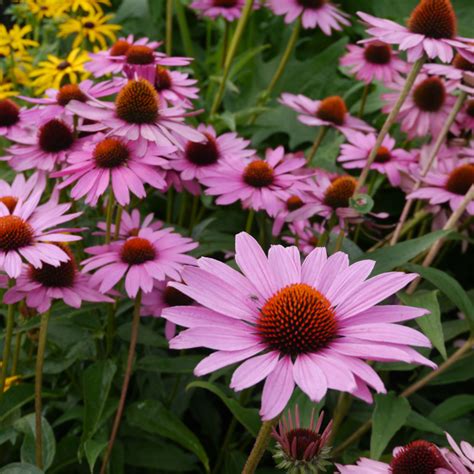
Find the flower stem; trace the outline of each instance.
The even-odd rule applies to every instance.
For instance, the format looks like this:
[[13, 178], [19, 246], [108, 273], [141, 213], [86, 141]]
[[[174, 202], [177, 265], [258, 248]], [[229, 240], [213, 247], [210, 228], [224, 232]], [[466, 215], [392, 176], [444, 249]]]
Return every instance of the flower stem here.
[[194, 197], [193, 195], [192, 207], [189, 225], [189, 233], [191, 236], [194, 227], [197, 221], [197, 218], [200, 201], [200, 197], [199, 195], [195, 195]]
[[14, 311], [15, 305], [10, 303], [7, 308], [7, 313], [4, 344], [2, 364], [0, 378], [0, 397], [4, 391], [8, 368], [11, 350], [11, 344], [13, 332], [14, 324]]
[[[295, 23], [291, 36], [289, 40], [286, 48], [281, 59], [278, 67], [270, 83], [267, 88], [263, 92], [259, 100], [257, 106], [263, 106], [267, 101], [271, 95], [277, 84], [281, 78], [285, 70], [292, 53], [298, 40], [301, 28], [301, 17], [299, 17]], [[251, 118], [249, 124], [252, 125], [254, 124], [259, 114], [256, 111]]]
[[331, 431], [328, 441], [328, 445], [332, 445], [339, 429], [352, 404], [352, 398], [349, 393], [341, 392], [339, 396], [338, 401], [336, 407], [334, 411], [333, 421], [333, 425]]
[[222, 101], [231, 66], [239, 45], [240, 41], [249, 18], [254, 4], [254, 0], [246, 0], [246, 2], [240, 18], [237, 25], [236, 30], [232, 38], [226, 59], [224, 66], [224, 70], [221, 82], [213, 103], [210, 114], [211, 116], [215, 115]]
[[[442, 364], [435, 370], [429, 373], [421, 379], [408, 387], [399, 395], [403, 397], [408, 397], [410, 396], [425, 386], [449, 368], [463, 357], [466, 353], [470, 351], [474, 342], [474, 337], [471, 336], [460, 349], [459, 349], [454, 353]], [[348, 447], [354, 443], [370, 430], [372, 424], [372, 420], [369, 420], [362, 425], [342, 443], [333, 450], [333, 457], [335, 457], [344, 451]]]
[[[457, 115], [461, 109], [467, 97], [467, 92], [461, 91], [454, 106], [449, 115], [432, 149], [428, 160], [421, 172], [420, 178], [424, 178], [430, 170], [442, 146], [445, 141], [451, 127], [454, 122]], [[410, 212], [414, 199], [407, 199], [398, 223], [390, 242], [391, 247], [399, 241], [401, 231]], [[414, 191], [418, 190], [421, 185], [421, 179], [418, 179], [415, 184], [413, 190]]]
[[370, 84], [366, 84], [363, 90], [360, 107], [358, 115], [359, 117], [363, 117], [365, 111], [365, 107], [367, 102], [367, 100], [370, 90], [371, 84], [369, 83]]
[[48, 325], [51, 311], [49, 310], [41, 315], [41, 319], [37, 352], [35, 375], [35, 461], [36, 465], [39, 469], [43, 469], [42, 435], [42, 389], [43, 373], [44, 357], [47, 337]]
[[170, 186], [167, 193], [166, 206], [166, 222], [168, 223], [172, 223], [173, 212], [174, 196], [174, 191], [172, 187]]
[[142, 293], [140, 289], [135, 300], [129, 349], [126, 369], [122, 386], [120, 399], [107, 449], [101, 467], [100, 474], [105, 474], [106, 472], [120, 424], [125, 405], [126, 398], [134, 361], [139, 328]]
[[261, 426], [260, 430], [257, 436], [255, 443], [242, 471], [242, 474], [253, 474], [258, 466], [266, 450], [269, 443], [272, 430], [278, 421], [278, 417], [275, 419], [263, 422]]
[[22, 342], [23, 334], [24, 333], [19, 331], [16, 335], [15, 340], [15, 350], [13, 355], [13, 359], [11, 371], [11, 375], [16, 375], [18, 367], [18, 363], [20, 355], [21, 348]]
[[106, 213], [106, 229], [105, 244], [109, 244], [111, 240], [111, 227], [113, 215], [114, 199], [113, 189], [111, 185], [110, 188], [109, 192]]
[[307, 157], [307, 161], [310, 165], [319, 148], [322, 143], [327, 132], [327, 127], [320, 127], [320, 128], [314, 142], [312, 147]]
[[178, 226], [182, 227], [184, 222], [188, 200], [188, 192], [184, 191], [181, 196], [180, 208], [178, 220]]
[[175, 1], [175, 10], [178, 23], [184, 48], [185, 54], [189, 57], [194, 58], [194, 54], [193, 45], [188, 24], [185, 11], [181, 1]]
[[354, 194], [357, 194], [359, 190], [363, 187], [367, 178], [370, 168], [376, 157], [378, 151], [390, 129], [396, 120], [400, 110], [406, 99], [425, 61], [425, 56], [423, 56], [414, 63], [412, 68], [406, 79], [405, 84], [396, 103], [393, 107], [378, 135], [376, 142], [370, 154], [360, 175]]
[[227, 55], [228, 45], [229, 41], [230, 27], [229, 23], [226, 19], [225, 21], [224, 34], [223, 38], [221, 56], [220, 63], [220, 67], [224, 67]]
[[123, 211], [123, 207], [120, 205], [118, 205], [118, 207], [115, 220], [115, 225], [114, 240], [117, 240], [119, 236], [120, 232], [121, 222]]
[[172, 47], [173, 25], [173, 6], [174, 0], [167, 0], [166, 7], [166, 42], [165, 40], [166, 48], [166, 54], [171, 57], [172, 51]]
[[248, 234], [251, 234], [253, 223], [255, 215], [255, 211], [252, 209], [250, 209], [248, 214], [246, 223], [245, 230]]

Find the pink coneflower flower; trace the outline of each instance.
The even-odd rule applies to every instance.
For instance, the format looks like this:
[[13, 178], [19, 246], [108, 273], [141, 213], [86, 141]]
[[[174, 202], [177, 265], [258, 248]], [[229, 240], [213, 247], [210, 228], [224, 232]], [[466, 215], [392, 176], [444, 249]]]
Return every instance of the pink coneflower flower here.
[[69, 256], [69, 260], [56, 266], [45, 264], [40, 268], [36, 268], [31, 265], [23, 265], [23, 269], [14, 286], [4, 294], [4, 303], [12, 304], [24, 299], [27, 306], [36, 309], [39, 313], [43, 313], [50, 309], [53, 299], [63, 300], [66, 305], [79, 309], [83, 301], [96, 302], [106, 302], [113, 303], [112, 299], [97, 291], [90, 283], [90, 276], [78, 271], [73, 254], [68, 247], [62, 244], [54, 244]]
[[[148, 68], [141, 73], [140, 78], [146, 79], [153, 85], [159, 96], [165, 103], [174, 106], [181, 106], [187, 108], [193, 108], [192, 100], [198, 98], [199, 89], [196, 85], [198, 80], [190, 78], [188, 74], [177, 71], [173, 71], [165, 67], [159, 65], [152, 68]], [[135, 74], [129, 74], [129, 80], [135, 79]]]
[[92, 283], [98, 285], [101, 292], [106, 293], [125, 276], [125, 288], [129, 297], [135, 297], [140, 289], [145, 293], [152, 292], [154, 280], [163, 281], [168, 277], [175, 280], [180, 280], [180, 272], [184, 264], [194, 265], [195, 259], [185, 253], [199, 246], [189, 238], [185, 238], [173, 232], [172, 227], [155, 231], [149, 228], [141, 228], [136, 236], [131, 237], [124, 241], [116, 241], [109, 245], [105, 245], [87, 248], [86, 252], [93, 256], [82, 262], [85, 266], [83, 271], [97, 270], [92, 277]]
[[90, 102], [92, 98], [99, 98], [109, 96], [118, 92], [123, 82], [120, 78], [96, 83], [90, 80], [86, 80], [78, 84], [67, 84], [58, 89], [48, 89], [45, 94], [46, 98], [33, 98], [25, 96], [19, 96], [24, 100], [31, 103], [43, 106], [37, 113], [41, 120], [49, 120], [60, 117], [64, 115], [73, 115], [65, 108], [71, 100], [76, 100], [82, 102]]
[[125, 38], [119, 38], [109, 50], [95, 53], [90, 53], [91, 60], [85, 64], [85, 69], [91, 72], [95, 77], [99, 77], [109, 74], [117, 74], [123, 71], [125, 65], [148, 65], [156, 63], [159, 58], [160, 64], [169, 66], [178, 65], [188, 65], [190, 60], [182, 58], [168, 58], [162, 53], [155, 51], [162, 43], [151, 41], [147, 38], [141, 38], [135, 41], [132, 34]]
[[283, 227], [285, 223], [293, 221], [287, 217], [293, 212], [303, 207], [307, 199], [306, 195], [302, 190], [298, 189], [292, 189], [293, 193], [284, 201], [280, 201], [280, 208], [277, 213], [274, 219], [272, 230], [272, 235], [277, 236], [280, 234]]
[[474, 472], [474, 448], [471, 444], [466, 441], [461, 441], [459, 446], [450, 434], [446, 432], [446, 436], [449, 443], [454, 452], [454, 453], [448, 451], [445, 455], [448, 460], [452, 466], [456, 469], [459, 474], [469, 474]]
[[295, 95], [288, 93], [283, 93], [279, 100], [282, 104], [291, 108], [300, 114], [297, 119], [306, 125], [314, 127], [319, 127], [323, 126], [335, 128], [345, 135], [352, 130], [357, 130], [365, 132], [371, 132], [375, 130], [372, 127], [362, 120], [354, 117], [349, 114], [344, 100], [338, 96], [334, 96], [328, 97], [322, 100], [313, 100], [303, 95]]
[[178, 192], [183, 192], [184, 190], [195, 196], [201, 195], [201, 186], [197, 180], [186, 180], [181, 179], [180, 174], [173, 170], [166, 170], [165, 180], [167, 184], [166, 191], [170, 189], [174, 189]]
[[[133, 209], [129, 214], [125, 209], [122, 212], [118, 236], [121, 239], [125, 240], [130, 237], [138, 235], [140, 229], [148, 227], [155, 231], [161, 229], [164, 225], [162, 221], [154, 220], [154, 216], [152, 213], [147, 215], [142, 222], [140, 213], [138, 209]], [[96, 235], [105, 235], [106, 229], [106, 222], [98, 222], [97, 226], [101, 231], [94, 234]], [[111, 223], [111, 234], [114, 235], [116, 230], [115, 224]]]
[[[399, 186], [401, 179], [400, 172], [407, 171], [410, 164], [416, 162], [416, 156], [414, 153], [395, 148], [396, 142], [393, 138], [387, 135], [377, 153], [375, 160], [370, 168], [388, 176], [389, 183], [393, 186]], [[367, 160], [376, 142], [377, 137], [373, 134], [365, 134], [358, 132], [351, 132], [346, 135], [349, 143], [341, 145], [338, 161], [347, 169], [353, 169], [364, 168]]]
[[[401, 129], [408, 134], [409, 138], [413, 138], [417, 136], [424, 137], [430, 134], [434, 136], [438, 135], [445, 123], [457, 99], [451, 94], [456, 87], [454, 81], [447, 81], [435, 76], [428, 76], [424, 74], [419, 74], [415, 82], [414, 86], [411, 90], [401, 109], [397, 119], [401, 125]], [[386, 103], [382, 110], [386, 113], [390, 113], [394, 105], [398, 100], [400, 92], [404, 86], [404, 81], [400, 80], [389, 87], [396, 90], [397, 92], [384, 94], [382, 97]]]
[[36, 169], [49, 172], [53, 170], [60, 164], [64, 163], [69, 153], [80, 150], [83, 143], [83, 139], [75, 138], [71, 121], [70, 119], [64, 120], [54, 118], [46, 121], [40, 125], [38, 132], [35, 134], [24, 133], [10, 138], [16, 143], [8, 148], [7, 152], [11, 154], [0, 159], [9, 162], [10, 166], [17, 171], [23, 171], [32, 169]]
[[277, 464], [277, 468], [284, 470], [287, 472], [315, 473], [325, 471], [325, 466], [329, 465], [328, 459], [330, 454], [330, 447], [326, 446], [331, 433], [332, 425], [332, 421], [328, 424], [322, 433], [320, 432], [324, 415], [323, 411], [316, 421], [314, 417], [314, 409], [311, 416], [308, 428], [301, 427], [298, 404], [295, 409], [294, 422], [291, 411], [289, 409], [287, 417], [283, 416], [279, 421], [278, 428], [273, 428], [272, 435], [276, 442], [276, 450], [273, 456]]
[[86, 196], [85, 203], [95, 206], [98, 200], [107, 190], [111, 182], [115, 198], [120, 205], [124, 206], [130, 204], [130, 193], [142, 198], [146, 197], [145, 183], [159, 189], [164, 189], [166, 185], [161, 167], [167, 161], [161, 157], [174, 151], [174, 147], [149, 147], [146, 155], [142, 157], [138, 156], [140, 146], [138, 142], [128, 142], [121, 138], [110, 136], [106, 138], [101, 134], [97, 134], [94, 139], [85, 143], [81, 151], [71, 153], [68, 157], [68, 165], [60, 171], [53, 173], [51, 177], [65, 177], [64, 181], [59, 185], [60, 190], [76, 182], [71, 191], [71, 197], [76, 200]]
[[[410, 199], [421, 199], [426, 200], [433, 205], [448, 203], [453, 211], [457, 209], [463, 200], [466, 194], [474, 183], [474, 163], [472, 159], [446, 158], [437, 162], [436, 166], [431, 169], [425, 177], [421, 178], [423, 186], [406, 197]], [[468, 205], [466, 210], [469, 214], [474, 215], [474, 201]]]
[[240, 17], [244, 6], [245, 6], [245, 0], [194, 0], [190, 7], [199, 11], [202, 16], [206, 16], [215, 19], [220, 16], [230, 22], [231, 22]]
[[456, 118], [458, 126], [461, 130], [474, 131], [474, 99], [469, 99], [466, 103], [461, 111]]
[[432, 75], [442, 76], [450, 80], [453, 80], [457, 82], [458, 86], [462, 88], [463, 83], [466, 78], [472, 78], [474, 81], [474, 63], [468, 60], [458, 53], [457, 52], [451, 65], [433, 63], [424, 65], [423, 70], [429, 74]]
[[198, 142], [204, 139], [203, 135], [184, 123], [185, 112], [179, 107], [167, 108], [160, 103], [158, 95], [153, 87], [148, 81], [142, 79], [129, 81], [121, 90], [116, 97], [115, 103], [94, 101], [94, 105], [72, 100], [68, 105], [69, 110], [84, 118], [98, 122], [89, 126], [83, 126], [81, 130], [90, 131], [107, 130], [107, 134], [126, 138], [133, 141], [137, 140], [141, 141], [139, 156], [145, 155], [147, 148], [147, 143], [154, 143], [159, 146], [170, 146], [175, 145], [182, 149], [181, 141], [177, 138]]
[[0, 136], [3, 136], [7, 138], [14, 137], [18, 135], [23, 135], [26, 131], [25, 129], [31, 128], [37, 117], [37, 112], [31, 109], [21, 108], [13, 101], [10, 99], [0, 99]]
[[28, 178], [26, 180], [23, 174], [16, 174], [16, 175], [11, 185], [4, 180], [0, 180], [0, 201], [12, 214], [19, 200], [20, 201], [25, 202], [35, 190], [35, 193], [42, 193], [45, 187], [46, 182], [44, 174], [39, 172], [36, 172]]
[[[193, 300], [168, 284], [170, 280], [168, 279], [164, 281], [154, 281], [153, 290], [149, 293], [144, 294], [142, 298], [141, 316], [161, 317], [162, 313], [165, 308], [177, 306], [187, 306], [192, 304]], [[165, 321], [165, 337], [169, 340], [175, 336], [176, 332], [176, 325], [169, 321]]]
[[421, 0], [410, 16], [407, 27], [398, 24], [390, 20], [378, 18], [363, 12], [358, 12], [358, 16], [369, 26], [367, 33], [379, 40], [389, 44], [396, 44], [401, 51], [407, 51], [408, 62], [415, 62], [424, 55], [432, 59], [438, 58], [446, 64], [452, 61], [454, 54], [453, 49], [464, 55], [470, 56], [474, 55], [474, 49], [470, 43], [472, 39], [457, 37], [457, 19], [450, 0]]
[[227, 133], [217, 136], [215, 129], [211, 125], [200, 124], [197, 129], [200, 132], [205, 136], [205, 141], [199, 143], [188, 141], [183, 145], [183, 149], [171, 156], [170, 167], [179, 172], [182, 179], [188, 181], [195, 179], [199, 180], [210, 172], [214, 172], [223, 161], [232, 161], [232, 160], [244, 162], [246, 158], [256, 155], [254, 150], [247, 148], [250, 142], [241, 138], [235, 133]]
[[301, 16], [303, 28], [315, 28], [319, 27], [325, 35], [331, 35], [332, 30], [341, 31], [343, 26], [349, 26], [348, 15], [337, 8], [327, 0], [269, 0], [269, 5], [275, 14], [280, 15], [285, 15], [285, 23], [291, 23]]
[[408, 72], [408, 67], [406, 62], [399, 58], [397, 53], [393, 51], [391, 45], [377, 41], [370, 41], [362, 46], [352, 45], [347, 46], [348, 52], [340, 60], [341, 65], [349, 68], [349, 72], [354, 75], [359, 80], [369, 84], [375, 80], [388, 84], [396, 80], [400, 75]]
[[274, 150], [270, 149], [267, 150], [265, 159], [253, 159], [224, 161], [216, 170], [210, 171], [201, 178], [201, 182], [208, 187], [206, 194], [214, 196], [219, 196], [215, 202], [219, 205], [228, 205], [240, 200], [244, 208], [257, 211], [264, 210], [272, 217], [280, 210], [280, 201], [286, 201], [291, 195], [291, 187], [301, 180], [306, 178], [306, 174], [296, 174], [295, 172], [302, 169], [306, 163], [304, 156], [290, 155], [285, 155], [284, 147], [280, 146]]
[[22, 268], [22, 258], [36, 268], [41, 268], [44, 263], [57, 266], [69, 259], [67, 254], [52, 242], [66, 242], [80, 240], [81, 237], [69, 234], [76, 229], [52, 229], [53, 227], [78, 217], [81, 213], [66, 214], [72, 204], [58, 204], [55, 198], [45, 204], [38, 206], [42, 191], [40, 187], [26, 201], [18, 200], [12, 212], [5, 204], [0, 202], [0, 269], [4, 270], [11, 279], [19, 276]]
[[327, 258], [325, 247], [316, 249], [302, 262], [297, 247], [272, 246], [267, 257], [257, 242], [249, 234], [241, 233], [236, 236], [236, 262], [242, 273], [216, 260], [205, 258], [198, 260], [198, 268], [186, 267], [182, 273], [183, 283], [169, 283], [203, 307], [180, 307], [164, 309], [162, 317], [187, 328], [169, 343], [172, 349], [204, 347], [217, 351], [201, 361], [194, 372], [198, 377], [245, 360], [232, 375], [231, 387], [239, 392], [264, 380], [261, 414], [264, 420], [271, 420], [282, 412], [291, 396], [296, 383], [313, 401], [321, 401], [329, 388], [348, 392], [368, 402], [373, 400], [367, 384], [380, 393], [386, 390], [376, 372], [362, 359], [412, 362], [436, 366], [409, 346], [430, 346], [429, 340], [418, 331], [394, 323], [419, 317], [426, 313], [425, 309], [394, 305], [375, 306], [411, 282], [417, 275], [395, 272], [382, 274], [366, 280], [374, 267], [375, 261], [365, 260], [350, 266], [347, 254], [338, 252]]

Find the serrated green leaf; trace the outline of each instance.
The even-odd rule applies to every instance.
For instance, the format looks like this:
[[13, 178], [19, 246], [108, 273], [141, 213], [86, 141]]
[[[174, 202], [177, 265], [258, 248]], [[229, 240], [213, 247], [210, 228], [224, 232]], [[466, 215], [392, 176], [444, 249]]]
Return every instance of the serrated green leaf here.
[[375, 395], [375, 408], [372, 417], [372, 430], [370, 446], [370, 457], [378, 460], [392, 438], [406, 422], [411, 410], [409, 402], [406, 398], [396, 396], [393, 392], [385, 395], [381, 394]]

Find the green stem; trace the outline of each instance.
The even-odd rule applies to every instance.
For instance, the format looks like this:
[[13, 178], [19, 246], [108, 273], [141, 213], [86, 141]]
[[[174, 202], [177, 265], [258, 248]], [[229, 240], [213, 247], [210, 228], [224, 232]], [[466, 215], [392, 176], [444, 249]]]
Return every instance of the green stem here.
[[[299, 17], [295, 23], [291, 36], [287, 44], [287, 46], [280, 61], [279, 65], [270, 83], [261, 95], [261, 99], [257, 105], [262, 107], [267, 101], [273, 92], [275, 88], [282, 76], [298, 40], [301, 28], [301, 18]], [[253, 125], [258, 117], [258, 112], [253, 114], [250, 120], [250, 124]]]
[[181, 1], [175, 1], [175, 10], [178, 23], [180, 29], [181, 39], [182, 39], [185, 53], [189, 57], [194, 58], [194, 52], [193, 45], [188, 24], [185, 11]]
[[166, 206], [166, 222], [168, 223], [172, 223], [173, 212], [174, 196], [174, 191], [173, 187], [170, 186], [167, 193]]
[[13, 332], [14, 324], [14, 311], [15, 305], [10, 303], [7, 308], [6, 326], [3, 352], [3, 356], [0, 380], [0, 397], [2, 396], [4, 391], [8, 368], [11, 350], [11, 344]]
[[185, 217], [188, 199], [188, 193], [185, 191], [182, 192], [181, 199], [180, 208], [178, 220], [178, 226], [182, 227], [184, 223], [184, 219]]
[[17, 374], [18, 364], [20, 356], [21, 346], [22, 344], [23, 332], [19, 332], [16, 334], [15, 341], [15, 349], [13, 357], [12, 367], [11, 371], [11, 375], [15, 375]]
[[[173, 6], [174, 0], [167, 0], [166, 7], [166, 39], [165, 43], [166, 49], [166, 54], [171, 57], [172, 52], [172, 48], [173, 26]], [[180, 0], [178, 0], [178, 4]]]
[[335, 253], [341, 250], [345, 235], [345, 231], [344, 228], [341, 228], [337, 238], [334, 250], [334, 254]]
[[361, 117], [364, 115], [366, 103], [367, 103], [367, 99], [370, 91], [371, 84], [370, 83], [365, 85], [362, 96], [361, 101], [360, 107], [359, 111], [358, 116]]
[[376, 158], [378, 151], [390, 129], [396, 120], [400, 110], [406, 99], [423, 65], [426, 60], [425, 55], [415, 62], [409, 74], [406, 79], [405, 84], [396, 103], [393, 107], [378, 135], [376, 142], [370, 153], [370, 154], [360, 175], [358, 181], [354, 194], [357, 194], [364, 185], [368, 175], [371, 166]]
[[121, 222], [123, 211], [123, 207], [120, 205], [118, 205], [118, 207], [115, 220], [115, 225], [114, 240], [118, 240], [120, 232]]
[[307, 161], [310, 165], [317, 152], [324, 139], [325, 136], [328, 130], [327, 127], [320, 127], [320, 128], [314, 142], [312, 147], [307, 157]]
[[111, 227], [113, 215], [114, 199], [113, 189], [111, 185], [110, 186], [110, 190], [109, 190], [107, 206], [106, 213], [106, 229], [105, 244], [109, 244], [111, 240]]
[[48, 326], [51, 311], [49, 309], [47, 312], [41, 315], [41, 319], [37, 352], [35, 375], [35, 459], [36, 465], [39, 469], [43, 469], [42, 432], [42, 389], [43, 373], [44, 357], [46, 345]]
[[115, 336], [115, 330], [116, 326], [115, 321], [115, 317], [117, 305], [117, 302], [115, 302], [110, 304], [108, 310], [107, 314], [106, 333], [106, 355], [108, 356], [112, 353], [114, 336]]
[[[432, 166], [442, 146], [445, 141], [451, 127], [454, 122], [457, 115], [461, 109], [467, 97], [467, 92], [461, 91], [455, 104], [444, 124], [444, 125], [437, 138], [427, 162], [421, 173], [421, 178], [425, 177], [428, 173]], [[400, 234], [406, 220], [411, 210], [412, 205], [414, 201], [413, 199], [408, 199], [405, 204], [398, 223], [389, 245], [395, 245], [400, 237]], [[422, 182], [420, 179], [416, 181], [413, 191], [417, 191], [420, 187]]]
[[266, 450], [270, 440], [272, 430], [278, 421], [278, 418], [268, 421], [263, 422], [254, 445], [242, 471], [242, 474], [254, 474]]
[[255, 215], [255, 211], [252, 209], [250, 209], [248, 214], [246, 223], [245, 230], [248, 234], [251, 234], [253, 223]]
[[330, 218], [326, 226], [325, 230], [321, 236], [318, 243], [318, 247], [325, 247], [327, 244], [329, 240], [330, 234], [332, 230], [337, 223], [338, 219], [337, 214], [333, 213]]
[[137, 295], [135, 301], [132, 323], [130, 342], [126, 369], [122, 386], [120, 400], [115, 417], [110, 439], [107, 448], [100, 471], [100, 474], [105, 474], [110, 458], [121, 421], [124, 409], [135, 356], [136, 348], [138, 337], [140, 317], [140, 311], [142, 296], [141, 290], [140, 289]]
[[227, 55], [230, 27], [229, 22], [225, 19], [225, 24], [223, 40], [222, 47], [221, 55], [220, 68], [224, 67]]
[[235, 56], [241, 39], [252, 10], [254, 2], [254, 0], [246, 0], [246, 2], [240, 18], [238, 22], [236, 30], [232, 38], [224, 66], [224, 70], [221, 82], [213, 103], [210, 114], [212, 116], [216, 114], [222, 101], [226, 86], [233, 60]]
[[327, 444], [332, 445], [336, 437], [338, 431], [351, 406], [352, 402], [352, 398], [349, 393], [341, 392], [339, 396], [338, 401], [336, 407], [334, 411], [333, 420], [333, 424], [330, 436]]
[[193, 229], [197, 222], [197, 217], [200, 201], [200, 196], [196, 194], [193, 198], [191, 214], [189, 226], [189, 232], [190, 236], [193, 230]]

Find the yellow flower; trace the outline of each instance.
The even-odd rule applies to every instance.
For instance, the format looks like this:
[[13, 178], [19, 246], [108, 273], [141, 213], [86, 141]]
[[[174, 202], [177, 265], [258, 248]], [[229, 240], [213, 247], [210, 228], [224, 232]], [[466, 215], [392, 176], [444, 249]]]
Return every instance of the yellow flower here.
[[51, 88], [59, 89], [64, 82], [74, 84], [80, 82], [91, 74], [84, 70], [83, 64], [88, 61], [89, 57], [87, 52], [81, 52], [79, 48], [75, 48], [69, 54], [66, 59], [56, 57], [52, 55], [48, 55], [47, 60], [40, 62], [37, 68], [30, 73], [30, 76], [33, 80], [32, 85], [35, 89], [36, 94], [42, 94], [46, 89]]
[[107, 24], [106, 22], [113, 18], [113, 14], [105, 15], [101, 13], [92, 13], [85, 17], [70, 18], [60, 26], [59, 37], [63, 37], [76, 34], [72, 47], [76, 48], [81, 46], [85, 47], [84, 41], [87, 40], [93, 45], [98, 42], [101, 49], [107, 49], [107, 38], [112, 42], [116, 42], [116, 36], [114, 32], [122, 28], [118, 25], [114, 24]]
[[29, 86], [31, 83], [29, 76], [32, 69], [32, 57], [26, 52], [16, 52], [13, 56], [14, 62], [14, 66], [13, 70], [10, 69], [9, 73], [10, 77], [15, 77], [15, 83], [25, 86]]
[[93, 13], [102, 13], [102, 9], [100, 5], [101, 4], [108, 6], [111, 6], [110, 0], [64, 0], [64, 4], [66, 5], [66, 9], [76, 12], [77, 10], [81, 9], [86, 12]]
[[12, 50], [15, 51], [25, 52], [26, 48], [39, 46], [39, 43], [26, 37], [32, 30], [31, 25], [20, 26], [16, 24], [8, 31], [4, 25], [0, 23], [0, 55], [9, 56]]
[[57, 18], [61, 16], [64, 12], [68, 5], [64, 1], [60, 0], [25, 0], [25, 3], [28, 9], [33, 15], [39, 19], [48, 18]]
[[11, 388], [11, 386], [19, 382], [20, 378], [20, 376], [12, 376], [6, 378], [5, 383], [4, 392], [5, 392]]
[[10, 97], [18, 95], [18, 91], [15, 91], [12, 83], [9, 79], [5, 77], [3, 72], [0, 68], [0, 100]]

